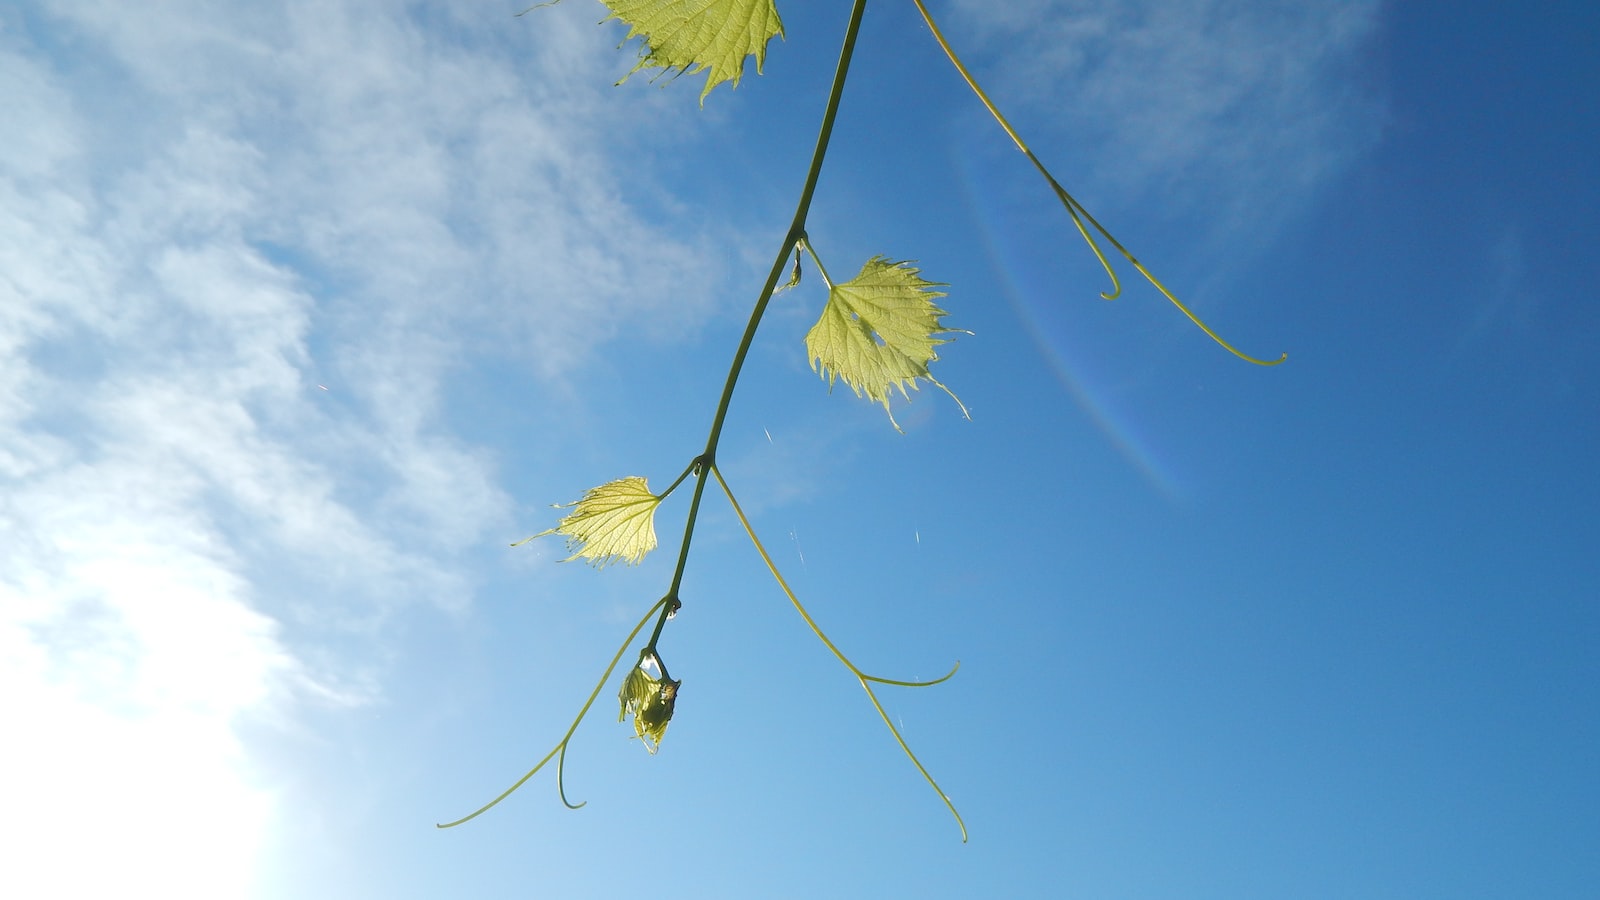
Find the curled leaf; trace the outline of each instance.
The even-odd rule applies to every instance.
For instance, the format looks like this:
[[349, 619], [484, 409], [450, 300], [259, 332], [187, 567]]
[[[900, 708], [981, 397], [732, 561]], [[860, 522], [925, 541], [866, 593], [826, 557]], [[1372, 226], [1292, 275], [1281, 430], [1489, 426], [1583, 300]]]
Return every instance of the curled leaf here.
[[657, 751], [674, 711], [676, 695], [681, 682], [661, 679], [650, 674], [642, 663], [628, 672], [619, 691], [620, 709], [619, 722], [632, 715], [636, 735], [652, 754]]
[[599, 569], [619, 560], [634, 566], [657, 544], [652, 517], [662, 498], [649, 492], [647, 479], [637, 476], [629, 476], [589, 489], [579, 501], [564, 506], [575, 510], [561, 519], [555, 527], [513, 544], [517, 546], [539, 537], [555, 534], [566, 535], [568, 549], [574, 552], [565, 561], [583, 558]]
[[783, 25], [772, 0], [602, 0], [614, 17], [630, 27], [626, 40], [641, 37], [640, 59], [634, 71], [645, 68], [660, 68], [668, 72], [689, 73], [708, 71], [700, 102], [719, 84], [726, 81], [738, 86], [747, 56], [755, 56], [758, 73], [764, 62], [766, 47], [772, 37], [783, 35]]
[[941, 325], [945, 312], [932, 301], [946, 294], [934, 289], [944, 285], [920, 279], [919, 270], [905, 261], [891, 261], [879, 255], [869, 259], [855, 279], [831, 285], [822, 316], [806, 335], [805, 342], [811, 366], [832, 384], [840, 378], [859, 396], [863, 395], [883, 405], [887, 413], [891, 389], [898, 389], [903, 397], [910, 397], [905, 388], [916, 389], [918, 378], [940, 387], [961, 405], [959, 399], [929, 373], [929, 364], [938, 359], [934, 347], [949, 340], [939, 336], [959, 332]]

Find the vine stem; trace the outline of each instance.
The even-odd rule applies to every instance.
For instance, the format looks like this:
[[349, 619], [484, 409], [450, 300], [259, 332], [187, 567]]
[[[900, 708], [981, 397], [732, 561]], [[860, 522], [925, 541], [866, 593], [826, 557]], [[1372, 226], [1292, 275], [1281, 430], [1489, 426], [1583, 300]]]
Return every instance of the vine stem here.
[[[704, 450], [658, 498], [671, 493], [691, 471], [697, 475], [679, 555], [669, 591], [640, 620], [611, 662], [561, 741], [522, 777], [493, 800], [465, 817], [435, 827], [450, 828], [476, 818], [517, 790], [553, 758], [558, 758], [558, 773], [563, 765], [567, 745], [628, 647], [653, 614], [660, 611], [650, 637], [640, 656], [653, 658], [664, 678], [668, 678], [665, 665], [657, 651], [657, 643], [667, 620], [680, 608], [679, 592], [706, 483], [706, 472], [711, 471], [725, 420], [742, 367], [760, 323], [774, 293], [790, 253], [804, 237], [806, 221], [830, 140], [867, 1], [854, 1], [821, 126], [793, 219], [773, 266], [754, 307], [731, 364]], [[571, 808], [578, 808], [566, 800], [562, 785], [562, 802]]]
[[790, 253], [805, 235], [805, 225], [830, 141], [867, 0], [854, 0], [846, 32], [816, 143], [792, 221], [750, 317], [734, 356], [717, 406], [704, 451], [694, 462], [698, 477], [691, 499], [676, 568], [665, 599], [673, 601], [663, 607], [645, 651], [653, 653], [665, 622], [679, 607], [678, 596], [705, 487], [707, 471], [714, 463], [725, 419], [745, 360], [761, 321], [786, 267]]

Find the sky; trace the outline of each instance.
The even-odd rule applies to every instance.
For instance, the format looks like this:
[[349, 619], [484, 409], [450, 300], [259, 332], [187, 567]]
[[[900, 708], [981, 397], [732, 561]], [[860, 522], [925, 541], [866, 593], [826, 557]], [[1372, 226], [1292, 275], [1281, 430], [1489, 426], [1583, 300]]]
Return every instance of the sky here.
[[930, 8], [985, 87], [1061, 183], [1208, 323], [1245, 352], [1288, 362], [1251, 367], [1212, 343], [1124, 264], [1119, 300], [1058, 202], [960, 81], [907, 1], [869, 7], [807, 232], [835, 276], [878, 254], [917, 261], [959, 333], [932, 368], [972, 414], [932, 388], [884, 410], [811, 372], [802, 340], [826, 298], [815, 269], [768, 309], [733, 399], [717, 461], [776, 563], [830, 637], [870, 673], [907, 680], [960, 671], [931, 689], [879, 688], [886, 710], [965, 819], [969, 843], [858, 688], [794, 613], [712, 484], [661, 652], [683, 689], [658, 755], [612, 718], [617, 672], [568, 746], [565, 809], [549, 770], [472, 823], [439, 831], [508, 787], [558, 742], [626, 634], [671, 583], [690, 484], [661, 505], [658, 550], [637, 567], [570, 564], [555, 536], [512, 549], [590, 487], [631, 474], [665, 487], [702, 448], [739, 335], [795, 208], [850, 4], [779, 0], [787, 33], [736, 89], [634, 75], [624, 29], [588, 0], [530, 11], [492, 2], [0, 0], [0, 801], [0, 896], [73, 899], [139, 890], [179, 898], [687, 897], [1587, 897], [1600, 874], [1600, 397], [1593, 347], [1600, 338], [1600, 7], [1584, 2], [1411, 4], [1353, 0], [935, 0]]

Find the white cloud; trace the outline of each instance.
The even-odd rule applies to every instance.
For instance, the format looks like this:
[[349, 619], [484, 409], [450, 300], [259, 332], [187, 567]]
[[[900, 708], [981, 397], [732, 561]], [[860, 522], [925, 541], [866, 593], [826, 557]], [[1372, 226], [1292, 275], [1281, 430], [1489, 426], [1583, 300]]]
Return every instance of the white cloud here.
[[193, 493], [205, 485], [184, 463], [135, 450], [93, 461], [50, 467], [48, 474], [9, 485], [0, 504], [0, 538], [5, 547], [0, 581], [0, 715], [8, 724], [8, 738], [0, 755], [0, 789], [14, 813], [0, 829], [9, 860], [0, 881], [8, 895], [38, 897], [106, 896], [133, 884], [159, 885], [171, 896], [241, 896], [252, 874], [250, 858], [270, 811], [270, 794], [250, 783], [250, 771], [230, 726], [301, 677], [272, 620], [251, 608], [249, 586], [238, 577], [235, 555], [195, 509]]
[[[308, 696], [357, 703], [368, 693], [385, 618], [404, 603], [460, 604], [473, 587], [458, 558], [504, 528], [511, 509], [490, 456], [452, 435], [446, 405], [453, 372], [470, 352], [530, 359], [529, 373], [559, 380], [601, 343], [624, 332], [669, 335], [700, 323], [714, 308], [706, 236], [655, 226], [623, 192], [616, 152], [601, 141], [626, 117], [649, 120], [652, 98], [608, 92], [588, 13], [513, 22], [497, 6], [400, 9], [377, 1], [216, 4], [178, 0], [139, 7], [71, 0], [0, 20], [0, 107], [7, 110], [8, 139], [0, 144], [0, 496], [0, 713], [13, 737], [0, 746], [0, 792], [9, 802], [0, 895], [106, 896], [130, 883], [160, 885], [164, 896], [242, 896], [254, 882], [252, 865], [274, 807], [273, 787], [236, 735], [244, 721], [285, 716]], [[365, 658], [321, 652], [319, 643], [357, 637], [369, 647]], [[649, 183], [643, 161], [626, 181]]]

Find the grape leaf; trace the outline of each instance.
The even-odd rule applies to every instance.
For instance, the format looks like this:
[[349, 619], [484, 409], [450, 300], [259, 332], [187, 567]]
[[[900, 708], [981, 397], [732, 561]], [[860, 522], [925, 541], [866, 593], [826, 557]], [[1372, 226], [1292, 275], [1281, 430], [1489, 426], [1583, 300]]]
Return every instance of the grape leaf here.
[[517, 546], [539, 537], [555, 534], [566, 535], [568, 549], [574, 552], [564, 562], [583, 558], [599, 569], [619, 560], [634, 566], [657, 544], [652, 517], [662, 498], [650, 493], [645, 477], [629, 476], [589, 489], [580, 500], [562, 507], [573, 507], [574, 511], [561, 519], [557, 526], [511, 545]]
[[[945, 293], [932, 289], [944, 285], [922, 280], [917, 269], [905, 261], [896, 262], [874, 255], [853, 280], [830, 285], [829, 296], [820, 319], [806, 335], [805, 342], [812, 369], [827, 378], [831, 388], [837, 378], [842, 378], [858, 397], [863, 395], [883, 405], [887, 413], [891, 388], [909, 398], [906, 387], [917, 388], [916, 380], [924, 379], [944, 390], [961, 406], [959, 399], [929, 373], [928, 365], [938, 358], [933, 348], [950, 340], [939, 336], [960, 331], [943, 327], [940, 319], [947, 313], [932, 302]], [[890, 412], [891, 424], [900, 429]]]
[[721, 82], [731, 82], [736, 87], [741, 80], [746, 57], [755, 56], [758, 73], [763, 66], [767, 44], [773, 36], [783, 36], [783, 25], [772, 0], [602, 0], [614, 17], [631, 28], [624, 41], [641, 37], [640, 60], [634, 71], [645, 68], [661, 68], [667, 72], [692, 73], [709, 70], [700, 98], [702, 105], [706, 96]]

